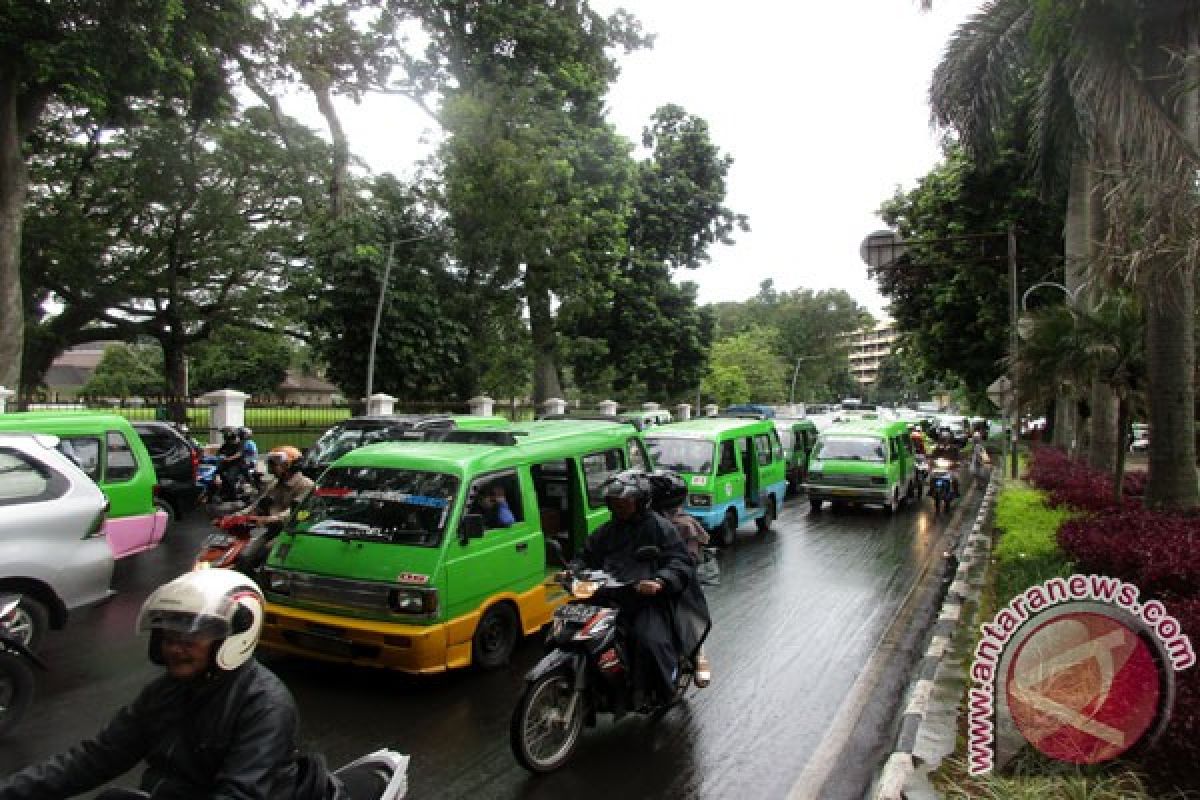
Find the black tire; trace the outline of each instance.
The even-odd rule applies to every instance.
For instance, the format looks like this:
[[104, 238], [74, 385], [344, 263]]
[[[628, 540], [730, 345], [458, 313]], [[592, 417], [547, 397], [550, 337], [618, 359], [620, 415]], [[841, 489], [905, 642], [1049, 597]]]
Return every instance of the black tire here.
[[12, 618], [6, 620], [9, 631], [30, 650], [36, 652], [40, 646], [50, 623], [50, 615], [48, 610], [42, 602], [27, 594], [23, 594]]
[[156, 496], [154, 499], [154, 505], [156, 509], [165, 512], [167, 516], [162, 538], [164, 541], [168, 534], [176, 523], [178, 519], [178, 513], [174, 506], [168, 501], [161, 497]]
[[809, 497], [810, 507], [810, 513], [818, 513], [821, 511], [823, 504], [823, 500], [813, 497]]
[[[547, 773], [559, 768], [572, 756], [578, 744], [586, 711], [582, 696], [575, 702], [574, 711], [570, 718], [564, 718], [571, 705], [573, 676], [564, 668], [549, 673], [526, 685], [518, 701], [510, 722], [510, 745], [519, 763], [529, 771], [537, 773]], [[549, 736], [555, 737], [545, 749], [536, 746]]]
[[717, 543], [723, 547], [730, 547], [734, 545], [736, 541], [736, 530], [737, 526], [736, 517], [736, 512], [730, 509], [726, 514], [721, 525], [716, 531], [716, 535]]
[[772, 524], [777, 517], [776, 502], [773, 496], [767, 498], [767, 506], [762, 517], [755, 519], [757, 531], [761, 534], [767, 533], [771, 528]]
[[4, 736], [17, 724], [27, 711], [33, 700], [34, 686], [34, 677], [30, 667], [22, 658], [7, 652], [0, 652], [0, 736]]
[[472, 662], [479, 668], [485, 670], [496, 669], [507, 664], [515, 647], [519, 633], [519, 623], [516, 612], [506, 603], [499, 603], [489, 608], [484, 614], [476, 628], [472, 644]]

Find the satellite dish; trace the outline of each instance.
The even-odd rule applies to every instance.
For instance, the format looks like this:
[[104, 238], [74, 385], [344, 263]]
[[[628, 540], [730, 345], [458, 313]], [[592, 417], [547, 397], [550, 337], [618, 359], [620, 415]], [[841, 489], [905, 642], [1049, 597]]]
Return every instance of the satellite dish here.
[[868, 266], [877, 269], [892, 266], [906, 252], [906, 247], [898, 234], [890, 230], [880, 230], [870, 234], [865, 238], [860, 246], [860, 257]]

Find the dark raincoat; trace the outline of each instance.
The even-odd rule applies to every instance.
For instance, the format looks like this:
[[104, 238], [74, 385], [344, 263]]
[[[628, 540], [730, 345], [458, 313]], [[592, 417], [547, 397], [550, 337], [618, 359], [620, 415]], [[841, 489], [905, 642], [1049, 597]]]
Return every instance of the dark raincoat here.
[[[673, 696], [680, 652], [693, 657], [708, 630], [709, 622], [707, 608], [687, 549], [674, 526], [657, 513], [647, 511], [625, 522], [614, 519], [602, 526], [586, 540], [580, 559], [587, 567], [604, 570], [622, 581], [662, 580], [666, 591], [654, 596], [638, 596], [623, 609], [630, 632], [635, 662], [635, 688], [654, 688], [663, 699]], [[659, 558], [654, 562], [638, 561], [635, 555], [639, 548], [652, 545], [659, 549]]]

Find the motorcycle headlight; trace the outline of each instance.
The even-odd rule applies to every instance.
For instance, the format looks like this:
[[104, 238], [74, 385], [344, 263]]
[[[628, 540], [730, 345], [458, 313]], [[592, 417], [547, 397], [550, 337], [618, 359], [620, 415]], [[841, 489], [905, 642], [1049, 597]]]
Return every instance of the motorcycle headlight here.
[[599, 583], [592, 581], [576, 580], [572, 586], [572, 593], [575, 598], [580, 599], [588, 599], [592, 597], [599, 588]]

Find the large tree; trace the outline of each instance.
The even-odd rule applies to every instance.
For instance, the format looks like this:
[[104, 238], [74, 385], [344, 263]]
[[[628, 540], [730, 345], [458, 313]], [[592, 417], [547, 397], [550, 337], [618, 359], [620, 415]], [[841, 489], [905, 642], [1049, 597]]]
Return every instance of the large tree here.
[[25, 148], [39, 131], [66, 108], [87, 113], [103, 125], [120, 125], [132, 107], [150, 104], [167, 107], [181, 98], [195, 117], [217, 114], [228, 91], [225, 60], [253, 35], [247, 0], [197, 0], [184, 3], [155, 0], [80, 0], [70, 3], [7, 3], [0, 7], [0, 339], [0, 385], [17, 386], [20, 379], [25, 315], [19, 263], [28, 179]]
[[[1058, 0], [994, 0], [960, 30], [933, 91], [936, 114], [959, 131], [973, 150], [987, 144], [992, 121], [1004, 117], [1032, 73], [1041, 76], [1040, 132], [1071, 131], [1073, 147], [1059, 150], [1057, 166], [1064, 173], [1085, 164], [1102, 166], [1122, 189], [1106, 192], [1107, 230], [1089, 232], [1092, 239], [1104, 238], [1107, 248], [1106, 265], [1117, 265], [1136, 280], [1146, 309], [1150, 392], [1149, 417], [1156, 436], [1150, 455], [1147, 504], [1159, 507], [1191, 508], [1200, 503], [1200, 488], [1195, 475], [1194, 408], [1194, 293], [1197, 214], [1194, 175], [1200, 163], [1200, 111], [1200, 5], [1188, 0]], [[1072, 193], [1088, 192], [1086, 175], [1077, 174]]]

